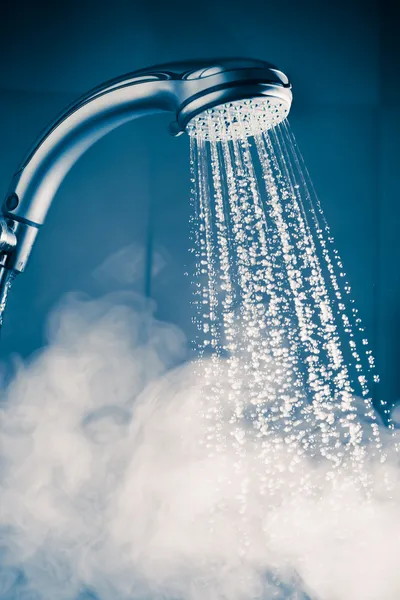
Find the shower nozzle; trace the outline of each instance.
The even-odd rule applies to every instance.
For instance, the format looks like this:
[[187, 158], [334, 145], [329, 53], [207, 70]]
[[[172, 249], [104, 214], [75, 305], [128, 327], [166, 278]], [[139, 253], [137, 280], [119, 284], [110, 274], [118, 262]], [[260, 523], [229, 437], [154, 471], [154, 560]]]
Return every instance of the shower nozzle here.
[[[227, 135], [235, 137], [237, 128], [234, 124], [241, 114], [241, 134], [252, 135], [257, 121], [261, 125], [261, 115], [264, 124], [264, 128], [269, 128], [285, 118], [289, 112], [292, 100], [291, 85], [286, 75], [267, 62], [247, 59], [226, 59], [219, 61], [214, 61], [214, 65], [195, 69], [185, 74], [183, 80], [191, 85], [191, 93], [181, 103], [177, 112], [177, 119], [171, 126], [171, 132], [178, 135], [186, 130], [191, 135], [203, 129], [207, 139], [215, 134], [222, 139]], [[253, 126], [248, 126], [251, 119]], [[267, 121], [271, 123], [267, 127]]]
[[268, 96], [267, 97], [239, 100], [210, 108], [191, 119], [186, 128], [187, 133], [191, 136], [210, 141], [217, 141], [237, 139], [257, 135], [272, 128], [285, 119], [289, 111], [290, 105], [283, 98]]
[[34, 146], [13, 177], [3, 208], [4, 225], [1, 231], [7, 231], [14, 244], [0, 248], [0, 263], [3, 268], [17, 273], [24, 270], [38, 231], [44, 221], [57, 189], [74, 163], [92, 144], [116, 127], [138, 117], [161, 112], [171, 113], [175, 116], [169, 131], [174, 135], [187, 134], [202, 136], [207, 139], [230, 139], [240, 134], [253, 135], [256, 128], [263, 130], [270, 128], [285, 118], [289, 111], [292, 98], [290, 81], [284, 74], [267, 62], [250, 59], [206, 59], [208, 60], [166, 64], [134, 72], [101, 85], [80, 99], [51, 124]]

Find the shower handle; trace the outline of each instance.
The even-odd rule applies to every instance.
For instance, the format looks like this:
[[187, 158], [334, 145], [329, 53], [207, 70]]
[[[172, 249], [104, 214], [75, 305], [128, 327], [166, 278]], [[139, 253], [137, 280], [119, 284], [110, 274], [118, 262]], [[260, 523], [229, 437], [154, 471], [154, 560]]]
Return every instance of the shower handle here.
[[13, 177], [3, 208], [3, 214], [8, 230], [12, 231], [16, 239], [15, 248], [8, 248], [8, 255], [4, 265], [7, 269], [22, 272], [26, 265], [39, 228], [43, 224], [49, 208], [58, 188], [71, 167], [90, 146], [110, 131], [122, 124], [137, 117], [173, 110], [174, 99], [167, 79], [153, 79], [149, 77], [139, 82], [130, 81], [130, 86], [124, 81], [112, 90], [94, 93], [91, 97], [86, 97], [64, 113], [43, 135]]

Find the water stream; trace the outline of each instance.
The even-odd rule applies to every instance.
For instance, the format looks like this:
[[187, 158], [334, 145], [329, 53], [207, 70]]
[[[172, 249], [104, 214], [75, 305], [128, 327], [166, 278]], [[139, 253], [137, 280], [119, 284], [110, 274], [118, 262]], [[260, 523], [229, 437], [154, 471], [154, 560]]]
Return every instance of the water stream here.
[[5, 269], [0, 267], [0, 334], [3, 323], [3, 318], [7, 303], [8, 295], [11, 288], [16, 275], [15, 276], [15, 271], [9, 271]]
[[234, 413], [231, 422], [239, 453], [246, 436], [257, 434], [266, 444], [265, 462], [272, 468], [271, 447], [278, 450], [283, 443], [293, 456], [293, 465], [303, 456], [320, 458], [331, 465], [330, 477], [335, 481], [339, 472], [350, 467], [357, 485], [368, 488], [369, 483], [363, 463], [372, 456], [385, 460], [370, 391], [378, 380], [373, 357], [335, 244], [287, 120], [266, 130], [264, 120], [248, 118], [239, 111], [227, 109], [210, 111], [193, 122], [191, 129], [192, 235], [196, 266], [193, 282], [197, 352], [203, 360], [204, 377], [214, 384], [206, 393], [213, 398], [210, 421], [210, 437], [221, 435], [223, 417], [227, 402], [226, 387], [214, 383], [228, 378], [228, 401]]

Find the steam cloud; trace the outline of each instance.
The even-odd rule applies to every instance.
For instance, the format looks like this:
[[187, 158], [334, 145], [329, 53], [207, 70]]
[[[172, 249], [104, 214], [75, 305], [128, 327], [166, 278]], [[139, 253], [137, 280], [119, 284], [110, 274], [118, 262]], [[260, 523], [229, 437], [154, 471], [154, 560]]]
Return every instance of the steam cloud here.
[[[0, 438], [0, 526], [1, 544], [0, 599], [71, 600], [77, 597], [107, 600], [246, 600], [252, 598], [340, 600], [398, 600], [400, 596], [398, 553], [400, 546], [400, 496], [399, 471], [392, 441], [387, 441], [388, 462], [370, 461], [367, 474], [375, 480], [375, 493], [369, 501], [351, 484], [351, 473], [343, 473], [343, 485], [336, 488], [329, 483], [325, 465], [303, 458], [294, 471], [285, 444], [270, 449], [273, 461], [267, 477], [279, 479], [279, 485], [268, 486], [256, 436], [249, 434], [239, 441], [230, 422], [228, 399], [221, 433], [228, 441], [224, 453], [215, 452], [218, 437], [211, 435], [207, 400], [200, 371], [185, 363], [185, 338], [176, 327], [155, 320], [151, 303], [132, 293], [119, 293], [97, 300], [70, 294], [49, 319], [48, 346], [21, 368], [7, 389], [2, 403]], [[319, 494], [305, 496], [300, 489], [303, 479], [307, 477]], [[239, 442], [243, 460], [238, 468], [237, 447]], [[243, 512], [243, 493], [248, 500]], [[224, 378], [217, 383], [223, 390]]]

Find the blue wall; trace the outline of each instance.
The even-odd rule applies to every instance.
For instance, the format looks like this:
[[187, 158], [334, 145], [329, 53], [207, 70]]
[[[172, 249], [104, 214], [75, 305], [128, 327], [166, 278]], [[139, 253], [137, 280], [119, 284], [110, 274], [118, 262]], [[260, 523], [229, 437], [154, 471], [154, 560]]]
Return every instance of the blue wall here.
[[[335, 236], [382, 374], [381, 394], [391, 403], [400, 398], [399, 349], [400, 332], [398, 263], [400, 258], [398, 184], [400, 123], [397, 38], [398, 14], [391, 2], [351, 1], [320, 2], [289, 0], [284, 3], [257, 0], [247, 3], [238, 0], [206, 1], [196, 5], [185, 2], [144, 3], [88, 1], [63, 3], [25, 0], [5, 6], [1, 19], [0, 52], [0, 194], [4, 196], [12, 173], [41, 128], [78, 95], [110, 77], [149, 65], [184, 58], [238, 55], [259, 57], [275, 63], [292, 77], [295, 96], [291, 122]], [[46, 313], [67, 290], [78, 289], [97, 295], [118, 285], [111, 270], [92, 273], [112, 252], [134, 243], [141, 271], [126, 284], [145, 292], [151, 271], [158, 272], [151, 279], [151, 294], [157, 299], [159, 317], [177, 322], [187, 330], [190, 320], [188, 279], [182, 274], [186, 271], [189, 180], [187, 138], [172, 139], [166, 132], [168, 119], [159, 117], [129, 124], [100, 141], [75, 166], [63, 184], [36, 247], [27, 271], [15, 284], [2, 337], [0, 353], [5, 361], [15, 352], [26, 357], [42, 344]]]

